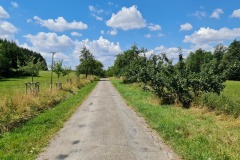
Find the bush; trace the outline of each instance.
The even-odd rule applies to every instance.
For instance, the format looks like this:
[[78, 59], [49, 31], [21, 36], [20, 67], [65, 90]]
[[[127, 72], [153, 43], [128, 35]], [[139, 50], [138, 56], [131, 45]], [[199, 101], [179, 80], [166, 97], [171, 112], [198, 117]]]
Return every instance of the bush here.
[[228, 97], [222, 95], [218, 95], [214, 93], [206, 93], [199, 97], [199, 100], [197, 100], [197, 104], [203, 106], [205, 106], [211, 110], [215, 110], [219, 112], [220, 113], [224, 113], [229, 115], [233, 115], [235, 117], [239, 117], [240, 115], [240, 104], [233, 100]]

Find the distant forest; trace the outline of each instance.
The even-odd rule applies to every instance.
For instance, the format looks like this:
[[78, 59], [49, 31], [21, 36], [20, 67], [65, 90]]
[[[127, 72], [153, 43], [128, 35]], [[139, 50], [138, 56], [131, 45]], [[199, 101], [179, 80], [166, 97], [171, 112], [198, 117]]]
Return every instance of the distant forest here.
[[11, 42], [3, 39], [0, 39], [0, 77], [7, 77], [20, 76], [24, 76], [27, 74], [19, 69], [25, 66], [32, 59], [34, 64], [41, 62], [41, 70], [46, 70], [48, 69], [47, 66], [45, 59], [38, 53], [32, 51], [28, 49], [19, 47], [15, 42]]

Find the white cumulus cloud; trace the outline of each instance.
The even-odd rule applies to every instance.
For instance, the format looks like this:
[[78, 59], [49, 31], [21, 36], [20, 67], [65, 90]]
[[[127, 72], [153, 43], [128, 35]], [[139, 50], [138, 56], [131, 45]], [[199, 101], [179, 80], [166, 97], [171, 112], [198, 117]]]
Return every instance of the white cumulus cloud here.
[[17, 32], [17, 28], [13, 25], [10, 23], [6, 21], [1, 21], [0, 19], [0, 38], [5, 39], [12, 40], [16, 39], [14, 38], [14, 34]]
[[62, 32], [66, 30], [72, 30], [76, 29], [80, 30], [87, 29], [88, 27], [88, 25], [83, 23], [83, 22], [80, 21], [78, 22], [74, 20], [73, 22], [67, 22], [63, 17], [59, 17], [56, 19], [51, 19], [43, 20], [37, 16], [33, 16], [35, 17], [32, 19], [36, 20], [36, 22], [43, 26], [48, 28], [49, 30], [58, 32]]
[[109, 66], [113, 65], [114, 60], [116, 55], [122, 52], [120, 45], [117, 41], [117, 43], [111, 42], [109, 40], [105, 39], [101, 36], [98, 40], [93, 40], [91, 41], [87, 39], [80, 41], [76, 41], [75, 44], [75, 48], [73, 53], [75, 56], [75, 58], [79, 58], [81, 50], [82, 50], [83, 46], [87, 46], [85, 47], [90, 50], [90, 51], [96, 58], [98, 60], [102, 62], [106, 68]]
[[107, 22], [106, 20], [106, 25], [113, 28], [119, 28], [123, 30], [137, 29], [146, 27], [146, 21], [142, 16], [142, 15], [138, 9], [137, 10], [137, 6], [133, 6], [129, 8], [124, 7], [117, 13], [116, 14], [112, 14], [112, 16]]
[[222, 11], [224, 10], [217, 8], [219, 9], [215, 9], [211, 15], [210, 17], [213, 18], [219, 19], [221, 14], [225, 13]]
[[[179, 48], [175, 47], [171, 47], [169, 48], [162, 45], [157, 47], [156, 47], [153, 49], [149, 50], [146, 54], [146, 56], [150, 56], [150, 55], [154, 54], [158, 55], [162, 53], [166, 54], [166, 55], [169, 59], [173, 60], [173, 63], [176, 63], [178, 61], [179, 55], [180, 53]], [[192, 50], [185, 49], [181, 49], [181, 53], [182, 53], [184, 58], [186, 58]]]
[[118, 31], [115, 29], [108, 31], [108, 35], [109, 34], [114, 36], [117, 35]]
[[151, 23], [150, 23], [148, 27], [148, 29], [152, 31], [156, 31], [161, 30], [161, 26], [159, 25], [155, 25]]
[[183, 31], [190, 30], [194, 27], [189, 23], [185, 23], [185, 24], [180, 25], [180, 30]]
[[216, 43], [220, 43], [224, 41], [225, 40], [232, 40], [236, 38], [240, 37], [240, 28], [236, 28], [232, 29], [226, 28], [225, 27], [218, 30], [213, 29], [209, 28], [203, 28], [203, 27], [196, 31], [191, 35], [186, 35], [184, 39], [185, 44], [186, 43], [188, 42], [194, 44], [201, 44]]
[[14, 25], [6, 21], [1, 20], [1, 19], [5, 18], [9, 18], [10, 17], [9, 15], [2, 6], [0, 6], [0, 38], [10, 40], [10, 41], [13, 40], [17, 41], [16, 40], [15, 38], [14, 35], [18, 30]]
[[231, 16], [232, 17], [236, 18], [240, 18], [240, 9], [236, 9], [238, 10], [234, 10]]
[[81, 37], [83, 35], [81, 33], [75, 32], [71, 32], [71, 35], [77, 37]]
[[6, 12], [2, 6], [0, 6], [0, 18], [9, 18], [10, 17], [8, 13]]
[[35, 50], [39, 52], [51, 52], [53, 51], [58, 52], [62, 52], [68, 49], [69, 48], [74, 46], [74, 43], [68, 36], [64, 35], [59, 36], [55, 33], [47, 33], [41, 32], [36, 35], [33, 35], [29, 34], [24, 36], [32, 45], [34, 49]]

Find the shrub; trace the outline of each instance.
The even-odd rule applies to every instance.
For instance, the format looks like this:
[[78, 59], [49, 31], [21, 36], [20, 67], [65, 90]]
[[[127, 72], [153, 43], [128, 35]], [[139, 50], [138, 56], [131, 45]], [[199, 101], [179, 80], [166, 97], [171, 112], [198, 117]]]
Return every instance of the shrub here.
[[230, 98], [222, 95], [218, 95], [215, 93], [206, 93], [199, 97], [199, 98], [196, 103], [199, 105], [204, 106], [205, 106], [211, 110], [215, 110], [219, 112], [220, 113], [224, 113], [229, 115], [233, 115], [235, 117], [239, 117], [240, 115], [240, 104], [236, 102]]

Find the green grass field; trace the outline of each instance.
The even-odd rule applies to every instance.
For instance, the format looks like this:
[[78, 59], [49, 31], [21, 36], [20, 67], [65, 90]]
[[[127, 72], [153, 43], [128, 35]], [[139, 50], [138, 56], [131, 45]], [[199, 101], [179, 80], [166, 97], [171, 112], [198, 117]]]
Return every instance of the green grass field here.
[[[0, 78], [0, 97], [4, 95], [10, 95], [15, 93], [19, 94], [20, 93], [25, 93], [25, 83], [27, 82], [31, 82], [31, 77], [20, 77], [18, 78]], [[39, 75], [40, 76], [34, 77], [34, 82], [40, 82], [40, 90], [43, 89], [49, 88], [50, 86], [50, 81], [51, 71], [41, 71]], [[57, 76], [54, 72], [53, 74], [53, 86], [56, 84], [54, 83], [58, 81]], [[62, 82], [62, 83], [67, 81], [67, 76], [63, 77], [61, 76], [59, 81]], [[70, 75], [70, 78], [73, 79], [76, 77], [74, 72], [73, 71]]]
[[[209, 112], [206, 108], [196, 108], [184, 109], [180, 107], [176, 107], [164, 105], [160, 105], [157, 97], [151, 93], [141, 89], [139, 85], [129, 84], [124, 84], [119, 80], [113, 79], [112, 81], [114, 85], [124, 98], [129, 106], [130, 106], [146, 119], [152, 128], [158, 132], [160, 136], [164, 139], [166, 143], [173, 147], [176, 152], [184, 159], [194, 160], [198, 159], [209, 160], [240, 160], [240, 118], [236, 119], [230, 116], [223, 115], [217, 115], [213, 112]], [[228, 86], [224, 92], [225, 95], [228, 90]]]
[[227, 81], [225, 84], [226, 86], [223, 92], [223, 95], [231, 98], [236, 101], [240, 103], [240, 81]]

